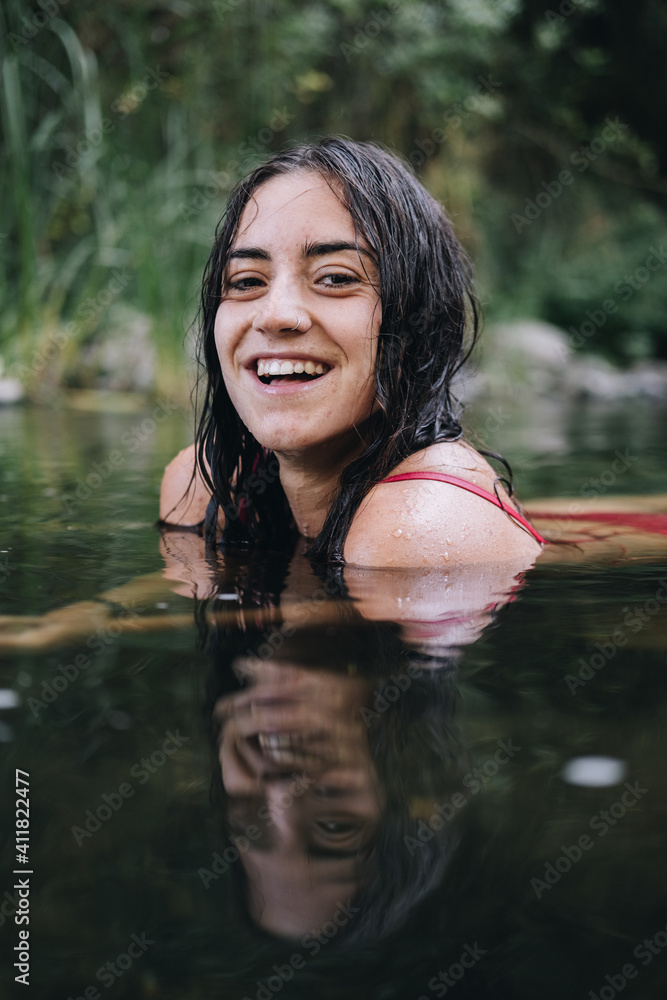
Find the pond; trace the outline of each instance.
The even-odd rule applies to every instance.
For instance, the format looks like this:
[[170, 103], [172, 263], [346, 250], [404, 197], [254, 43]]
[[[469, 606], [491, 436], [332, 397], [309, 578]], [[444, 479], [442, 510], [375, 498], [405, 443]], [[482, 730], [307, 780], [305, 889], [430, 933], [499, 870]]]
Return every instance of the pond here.
[[[349, 997], [412, 1000], [447, 996], [485, 998], [662, 998], [667, 992], [667, 670], [667, 551], [656, 543], [606, 556], [541, 562], [516, 581], [485, 567], [424, 574], [360, 571], [315, 576], [298, 550], [291, 560], [242, 552], [207, 559], [197, 535], [155, 528], [160, 475], [168, 458], [191, 440], [191, 416], [169, 400], [137, 402], [75, 394], [59, 409], [8, 407], [0, 411], [2, 481], [0, 738], [4, 744], [2, 930], [5, 996], [27, 963], [33, 995], [48, 998], [198, 998]], [[615, 497], [667, 494], [665, 414], [654, 408], [544, 407], [529, 418], [505, 404], [483, 404], [472, 422], [515, 466], [521, 500], [564, 497], [570, 507], [592, 497], [613, 507]], [[14, 788], [29, 817], [15, 832]]]

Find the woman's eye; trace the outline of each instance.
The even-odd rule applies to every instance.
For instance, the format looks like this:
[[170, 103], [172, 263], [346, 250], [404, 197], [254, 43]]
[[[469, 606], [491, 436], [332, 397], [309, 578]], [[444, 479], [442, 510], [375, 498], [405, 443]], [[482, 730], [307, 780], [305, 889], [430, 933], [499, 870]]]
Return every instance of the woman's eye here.
[[352, 284], [357, 283], [358, 279], [351, 275], [343, 273], [335, 273], [323, 276], [321, 282], [328, 287], [341, 287]]
[[261, 279], [254, 277], [243, 277], [245, 278], [231, 279], [226, 283], [226, 288], [231, 290], [242, 291], [250, 290], [261, 286], [262, 282]]

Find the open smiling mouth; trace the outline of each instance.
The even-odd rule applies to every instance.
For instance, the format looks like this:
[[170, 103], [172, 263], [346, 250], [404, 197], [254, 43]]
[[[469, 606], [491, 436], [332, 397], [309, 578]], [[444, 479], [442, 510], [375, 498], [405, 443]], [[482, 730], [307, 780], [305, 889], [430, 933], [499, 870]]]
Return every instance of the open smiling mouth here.
[[316, 731], [312, 732], [275, 733], [265, 732], [259, 733], [254, 741], [257, 748], [266, 760], [274, 764], [287, 765], [297, 767], [316, 763], [327, 758], [324, 750], [328, 750], [328, 756], [331, 757], [331, 748], [326, 739], [326, 733]]
[[257, 374], [259, 379], [263, 384], [268, 385], [283, 383], [305, 383], [314, 381], [331, 370], [327, 364], [319, 362], [296, 360], [257, 359]]

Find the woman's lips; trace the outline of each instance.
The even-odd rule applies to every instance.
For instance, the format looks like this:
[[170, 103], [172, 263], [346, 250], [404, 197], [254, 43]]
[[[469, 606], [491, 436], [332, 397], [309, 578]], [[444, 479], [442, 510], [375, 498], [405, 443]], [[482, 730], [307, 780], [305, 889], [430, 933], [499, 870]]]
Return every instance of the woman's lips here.
[[332, 368], [327, 362], [319, 361], [309, 358], [271, 358], [263, 357], [256, 360], [247, 368], [263, 389], [270, 392], [303, 391], [322, 379], [331, 372]]

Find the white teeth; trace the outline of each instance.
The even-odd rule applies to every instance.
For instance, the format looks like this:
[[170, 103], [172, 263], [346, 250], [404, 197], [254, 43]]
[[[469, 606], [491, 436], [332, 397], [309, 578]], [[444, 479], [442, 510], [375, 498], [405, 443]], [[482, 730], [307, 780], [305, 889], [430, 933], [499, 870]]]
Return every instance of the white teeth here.
[[261, 749], [264, 753], [276, 760], [283, 756], [287, 757], [292, 755], [289, 753], [294, 751], [300, 742], [299, 738], [299, 734], [289, 733], [258, 733], [258, 742]]
[[257, 737], [260, 750], [263, 756], [274, 763], [295, 766], [302, 764], [305, 758], [309, 756], [308, 741], [317, 738], [317, 733], [298, 731], [271, 733], [258, 733]]
[[263, 748], [272, 748], [270, 749], [286, 748], [291, 745], [291, 739], [290, 734], [284, 733], [260, 733], [258, 736], [258, 741]]
[[325, 364], [299, 360], [282, 360], [266, 358], [268, 359], [257, 359], [257, 374], [261, 377], [265, 376], [282, 375], [301, 374], [305, 372], [309, 375], [322, 375], [329, 371], [329, 366]]

